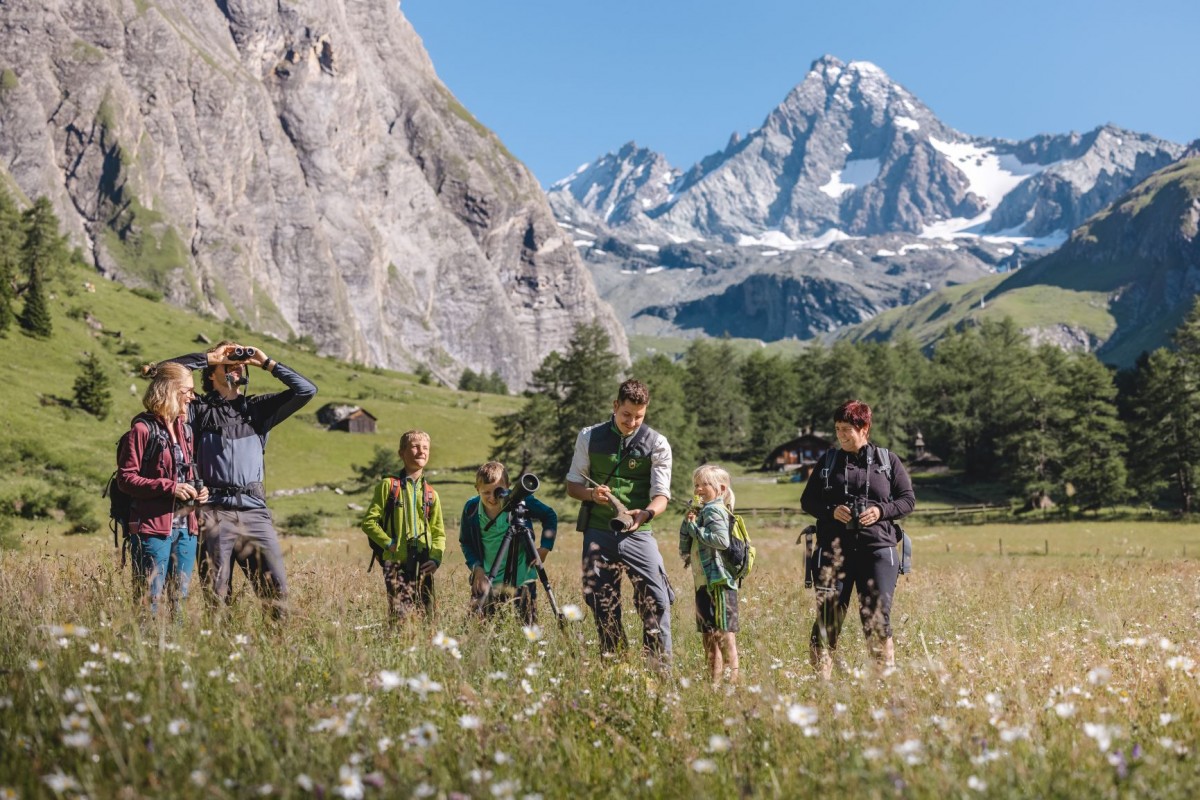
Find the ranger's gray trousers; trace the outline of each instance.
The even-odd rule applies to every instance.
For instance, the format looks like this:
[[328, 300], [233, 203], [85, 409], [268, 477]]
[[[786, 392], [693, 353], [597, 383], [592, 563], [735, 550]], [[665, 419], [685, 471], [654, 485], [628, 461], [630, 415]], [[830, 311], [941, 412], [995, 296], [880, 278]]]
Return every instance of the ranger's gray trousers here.
[[231, 600], [232, 568], [235, 561], [242, 568], [257, 594], [278, 618], [286, 612], [287, 585], [283, 556], [270, 513], [266, 508], [239, 510], [204, 506], [199, 511], [200, 533], [200, 555], [199, 578], [209, 598], [223, 604]]
[[670, 608], [674, 595], [667, 578], [662, 557], [655, 540], [650, 532], [615, 533], [610, 530], [590, 528], [584, 532], [583, 565], [583, 596], [595, 617], [602, 654], [612, 653], [627, 644], [621, 619], [621, 575], [627, 572], [633, 586], [635, 605], [643, 621], [643, 648], [651, 655], [669, 662], [672, 652]]

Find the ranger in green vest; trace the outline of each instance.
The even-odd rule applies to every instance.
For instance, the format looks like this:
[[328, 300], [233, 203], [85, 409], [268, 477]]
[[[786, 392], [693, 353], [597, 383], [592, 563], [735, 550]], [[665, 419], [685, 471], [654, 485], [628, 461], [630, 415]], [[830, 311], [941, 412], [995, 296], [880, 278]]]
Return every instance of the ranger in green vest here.
[[[580, 431], [567, 481], [568, 495], [582, 502], [578, 528], [584, 535], [583, 564], [583, 594], [596, 620], [602, 654], [611, 654], [626, 644], [621, 621], [621, 576], [627, 572], [633, 586], [635, 603], [643, 621], [643, 646], [649, 656], [663, 664], [669, 664], [672, 650], [669, 609], [675, 598], [666, 576], [662, 557], [651, 531], [650, 521], [665, 510], [670, 496], [672, 456], [668, 439], [644, 424], [650, 394], [643, 383], [630, 379], [620, 386], [611, 419]], [[613, 498], [626, 506], [632, 519], [632, 525], [614, 524]]]

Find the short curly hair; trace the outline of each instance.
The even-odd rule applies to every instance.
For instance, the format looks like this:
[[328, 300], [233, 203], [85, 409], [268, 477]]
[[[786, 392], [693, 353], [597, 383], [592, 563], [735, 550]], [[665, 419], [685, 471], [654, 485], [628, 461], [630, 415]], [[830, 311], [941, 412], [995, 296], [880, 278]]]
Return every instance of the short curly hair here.
[[650, 399], [648, 387], [643, 383], [635, 379], [628, 379], [621, 384], [618, 391], [617, 400], [618, 404], [628, 401], [633, 404], [638, 406], [647, 405]]

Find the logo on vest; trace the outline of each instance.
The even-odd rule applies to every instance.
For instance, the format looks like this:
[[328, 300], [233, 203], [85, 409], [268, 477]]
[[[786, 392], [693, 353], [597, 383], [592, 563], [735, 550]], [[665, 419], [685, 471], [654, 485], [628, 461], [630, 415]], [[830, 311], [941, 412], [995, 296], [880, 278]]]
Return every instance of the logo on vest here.
[[639, 463], [636, 458], [630, 458], [627, 465], [630, 470], [636, 469]]

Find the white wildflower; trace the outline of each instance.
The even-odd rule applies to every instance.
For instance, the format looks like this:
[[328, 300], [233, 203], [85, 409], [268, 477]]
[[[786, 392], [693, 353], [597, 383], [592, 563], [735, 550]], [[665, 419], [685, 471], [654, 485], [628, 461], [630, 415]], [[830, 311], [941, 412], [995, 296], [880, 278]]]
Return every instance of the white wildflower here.
[[480, 728], [482, 724], [481, 718], [469, 714], [465, 714], [459, 717], [459, 727], [465, 730], [476, 730]]
[[584, 618], [584, 614], [582, 610], [579, 606], [573, 604], [569, 604], [562, 607], [562, 613], [565, 619], [573, 622], [580, 621]]
[[386, 670], [382, 670], [378, 676], [378, 684], [380, 689], [384, 691], [391, 691], [405, 684], [405, 679], [397, 672]]
[[699, 758], [692, 761], [691, 766], [692, 770], [700, 774], [706, 774], [715, 773], [717, 769], [717, 764], [711, 759], [703, 758]]
[[916, 765], [922, 763], [923, 759], [923, 745], [921, 741], [916, 739], [909, 739], [897, 745], [895, 745], [893, 749], [896, 754], [902, 757], [906, 764], [911, 765]]
[[792, 704], [787, 709], [787, 715], [789, 722], [798, 726], [805, 727], [815, 725], [818, 719], [818, 713], [815, 707], [801, 705], [799, 704]]
[[332, 793], [347, 800], [361, 800], [364, 796], [364, 786], [359, 771], [348, 765], [343, 764], [339, 768], [339, 783]]
[[420, 673], [417, 677], [407, 679], [407, 685], [410, 690], [417, 694], [423, 699], [430, 693], [434, 693], [442, 691], [442, 684], [430, 679], [426, 673]]
[[91, 744], [92, 740], [91, 734], [85, 730], [81, 730], [73, 733], [64, 734], [62, 738], [63, 744], [69, 747], [81, 749], [87, 748]]
[[1113, 739], [1119, 737], [1122, 731], [1118, 726], [1110, 726], [1103, 723], [1084, 723], [1083, 728], [1085, 735], [1095, 740], [1101, 752], [1107, 752], [1111, 745]]
[[731, 746], [731, 742], [729, 738], [719, 734], [714, 734], [709, 736], [708, 745], [708, 752], [716, 754], [727, 752]]
[[79, 792], [81, 789], [80, 785], [76, 779], [63, 773], [59, 768], [55, 772], [42, 777], [43, 782], [56, 794], [60, 795], [66, 792]]
[[80, 638], [84, 638], [88, 636], [90, 632], [88, 628], [82, 626], [71, 624], [67, 624], [62, 626], [56, 625], [48, 626], [49, 635], [53, 638], [69, 637]]

